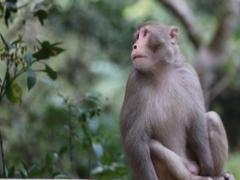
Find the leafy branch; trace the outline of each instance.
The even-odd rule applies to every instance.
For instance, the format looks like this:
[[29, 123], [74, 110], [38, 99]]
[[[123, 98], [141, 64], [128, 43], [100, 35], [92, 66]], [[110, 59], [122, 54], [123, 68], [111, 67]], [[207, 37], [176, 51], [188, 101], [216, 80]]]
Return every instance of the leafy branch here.
[[[50, 58], [58, 55], [65, 50], [57, 46], [61, 43], [55, 43], [51, 44], [50, 42], [46, 41], [42, 42], [38, 40], [39, 47], [35, 48], [37, 50], [33, 52], [29, 51], [21, 37], [11, 43], [8, 43], [1, 33], [0, 35], [5, 49], [1, 52], [0, 50], [0, 57], [2, 61], [6, 63], [6, 69], [5, 74], [0, 87], [0, 103], [5, 95], [11, 102], [17, 103], [21, 102], [22, 90], [15, 80], [20, 76], [25, 73], [27, 73], [27, 84], [28, 90], [32, 89], [36, 83], [36, 72], [44, 72], [53, 80], [57, 80], [57, 73], [48, 65], [44, 61]], [[40, 70], [41, 71], [32, 69], [32, 65], [42, 63], [45, 68]]]

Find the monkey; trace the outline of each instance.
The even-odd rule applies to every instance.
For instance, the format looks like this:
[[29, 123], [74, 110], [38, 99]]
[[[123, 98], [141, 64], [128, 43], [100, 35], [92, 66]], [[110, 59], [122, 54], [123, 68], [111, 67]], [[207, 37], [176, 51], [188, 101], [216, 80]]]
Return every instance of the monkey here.
[[133, 68], [130, 74], [127, 82], [125, 95], [120, 116], [120, 129], [122, 142], [125, 154], [132, 170], [134, 178], [138, 180], [213, 180], [235, 179], [231, 174], [224, 173], [224, 164], [227, 160], [228, 156], [228, 143], [226, 133], [222, 122], [218, 114], [213, 111], [207, 112], [205, 107], [203, 94], [199, 78], [194, 68], [185, 59], [178, 46], [178, 27], [160, 24], [156, 22], [146, 22], [139, 27], [134, 35], [134, 41], [132, 46], [131, 57]]

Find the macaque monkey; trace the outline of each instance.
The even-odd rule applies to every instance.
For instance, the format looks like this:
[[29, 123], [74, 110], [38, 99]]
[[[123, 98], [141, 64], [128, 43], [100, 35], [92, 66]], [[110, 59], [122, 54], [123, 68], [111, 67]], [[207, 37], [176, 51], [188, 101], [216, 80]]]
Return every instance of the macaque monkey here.
[[134, 68], [129, 77], [127, 84], [125, 97], [121, 112], [120, 125], [123, 145], [128, 160], [133, 171], [134, 176], [136, 180], [213, 180], [235, 179], [230, 175], [223, 172], [224, 164], [227, 160], [228, 154], [228, 145], [225, 130], [221, 120], [216, 112], [206, 112], [203, 95], [199, 79], [197, 74], [191, 65], [185, 61], [177, 45], [178, 32], [178, 28], [170, 26], [161, 25], [157, 23], [146, 23], [139, 27], [135, 35], [134, 42], [132, 48], [131, 57]]

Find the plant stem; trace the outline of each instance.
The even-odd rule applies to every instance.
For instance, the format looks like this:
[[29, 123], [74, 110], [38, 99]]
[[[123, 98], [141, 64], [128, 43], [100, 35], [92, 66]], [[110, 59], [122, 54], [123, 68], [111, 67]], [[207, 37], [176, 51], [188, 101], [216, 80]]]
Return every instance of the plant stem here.
[[6, 66], [6, 70], [2, 84], [0, 92], [0, 103], [4, 95], [4, 91], [6, 88], [7, 75], [9, 71], [9, 61], [7, 61]]
[[5, 170], [6, 168], [5, 159], [3, 147], [3, 143], [1, 131], [0, 132], [0, 149], [1, 153], [2, 165], [2, 170], [3, 178], [6, 178], [6, 174]]
[[71, 167], [72, 172], [74, 168], [73, 163], [73, 151], [72, 153], [73, 147], [72, 141], [73, 131], [72, 133], [73, 129], [72, 123], [71, 119], [72, 121], [72, 116], [71, 105], [68, 105], [68, 114], [69, 118], [68, 118], [69, 134], [69, 156]]

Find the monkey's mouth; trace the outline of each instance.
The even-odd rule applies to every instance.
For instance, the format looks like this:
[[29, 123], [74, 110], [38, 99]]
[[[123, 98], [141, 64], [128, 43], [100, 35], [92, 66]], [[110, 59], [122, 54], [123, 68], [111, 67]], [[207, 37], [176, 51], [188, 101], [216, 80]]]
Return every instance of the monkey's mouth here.
[[139, 54], [135, 54], [135, 56], [134, 54], [132, 58], [133, 60], [141, 58], [145, 58], [146, 56]]

